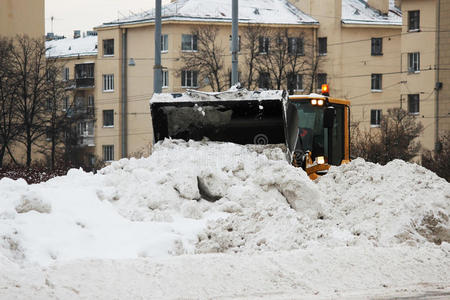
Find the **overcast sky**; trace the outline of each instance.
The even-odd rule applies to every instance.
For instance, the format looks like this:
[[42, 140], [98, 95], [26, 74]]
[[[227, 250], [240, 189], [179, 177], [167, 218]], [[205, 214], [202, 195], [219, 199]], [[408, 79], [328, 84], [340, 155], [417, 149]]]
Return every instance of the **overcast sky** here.
[[[64, 35], [69, 37], [73, 35], [73, 30], [79, 30], [83, 31], [90, 30], [94, 27], [106, 22], [116, 20], [120, 15], [127, 16], [132, 12], [136, 13], [153, 8], [156, 0], [67, 0], [45, 0], [46, 10], [46, 32], [51, 32], [51, 17], [54, 16], [53, 30], [55, 34]], [[163, 0], [163, 4], [171, 1], [169, 0]]]

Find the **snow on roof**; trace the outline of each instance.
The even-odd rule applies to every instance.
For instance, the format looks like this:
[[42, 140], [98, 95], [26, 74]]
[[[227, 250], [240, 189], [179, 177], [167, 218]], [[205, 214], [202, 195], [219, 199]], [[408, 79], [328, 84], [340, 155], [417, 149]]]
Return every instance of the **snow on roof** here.
[[[239, 22], [244, 23], [283, 24], [318, 24], [317, 20], [307, 15], [286, 0], [241, 0], [239, 3]], [[162, 7], [162, 16], [163, 20], [196, 21], [208, 21], [231, 22], [232, 18], [232, 1], [226, 0], [178, 0]], [[154, 10], [150, 10], [140, 14], [136, 14], [132, 16], [103, 24], [101, 27], [113, 26], [119, 24], [149, 22], [153, 22], [154, 18]]]
[[166, 93], [154, 94], [149, 103], [181, 102], [187, 102], [210, 101], [242, 101], [255, 100], [259, 101], [266, 100], [280, 100], [284, 98], [284, 92], [280, 90], [256, 91], [249, 91], [245, 89], [231, 89], [224, 92], [204, 92], [193, 90], [189, 90], [185, 93], [180, 93], [176, 94]]
[[389, 0], [390, 2], [389, 6], [390, 6], [388, 15], [383, 15], [377, 10], [373, 8], [368, 5], [367, 1], [363, 0], [342, 0], [342, 22], [345, 24], [362, 24], [385, 25], [395, 25], [402, 26], [402, 13], [400, 9], [395, 6], [395, 0]]
[[98, 51], [97, 48], [98, 40], [97, 36], [88, 36], [75, 39], [71, 38], [67, 38], [58, 40], [48, 41], [46, 43], [46, 47], [48, 48], [47, 55], [49, 57], [65, 57], [84, 56], [88, 56], [97, 55]]

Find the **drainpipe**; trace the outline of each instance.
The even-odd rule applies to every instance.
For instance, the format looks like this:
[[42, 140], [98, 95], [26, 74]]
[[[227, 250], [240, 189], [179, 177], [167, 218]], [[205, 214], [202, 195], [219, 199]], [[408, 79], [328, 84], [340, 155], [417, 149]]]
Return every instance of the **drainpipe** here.
[[232, 0], [232, 85], [234, 85], [238, 83], [238, 49], [239, 42], [238, 44], [239, 39], [238, 34], [238, 0]]
[[154, 93], [161, 93], [162, 89], [162, 77], [161, 54], [161, 0], [155, 0], [155, 35], [154, 33], [155, 41], [155, 54], [154, 75]]
[[122, 88], [122, 97], [121, 95], [122, 101], [121, 106], [122, 116], [121, 121], [122, 119], [121, 126], [121, 157], [126, 159], [127, 155], [127, 29], [122, 29], [122, 84], [121, 82]]
[[440, 55], [440, 0], [438, 0], [437, 5], [437, 13], [436, 40], [436, 79], [435, 88], [436, 92], [435, 115], [435, 151], [437, 152], [441, 151], [441, 144], [439, 138], [439, 101], [440, 87], [441, 89], [440, 82]]

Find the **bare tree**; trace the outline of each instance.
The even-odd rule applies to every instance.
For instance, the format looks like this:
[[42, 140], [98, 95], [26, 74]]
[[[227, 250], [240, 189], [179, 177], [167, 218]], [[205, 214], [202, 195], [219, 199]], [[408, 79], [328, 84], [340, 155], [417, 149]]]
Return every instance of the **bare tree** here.
[[434, 172], [438, 175], [444, 178], [448, 181], [450, 181], [450, 130], [448, 132], [440, 137], [440, 142], [442, 146], [440, 151], [432, 151], [426, 150], [422, 155], [422, 165], [427, 168]]
[[3, 162], [6, 151], [9, 149], [9, 145], [15, 141], [18, 131], [18, 127], [15, 119], [17, 106], [16, 99], [17, 92], [16, 77], [15, 77], [11, 62], [11, 52], [13, 48], [13, 43], [11, 39], [1, 38], [0, 41], [0, 169], [3, 165]]
[[416, 140], [423, 131], [423, 127], [421, 123], [417, 122], [416, 118], [403, 109], [398, 108], [388, 109], [387, 115], [383, 115], [379, 129], [373, 129], [369, 131], [363, 131], [358, 128], [353, 130], [352, 149], [352, 156], [357, 156], [376, 163], [385, 164], [394, 159], [400, 159], [408, 161], [417, 156], [421, 148], [421, 144]]
[[47, 70], [49, 66], [46, 60], [46, 51], [45, 44], [43, 39], [33, 39], [27, 36], [18, 36], [15, 40], [15, 46], [11, 51], [13, 70], [17, 80], [17, 118], [20, 130], [18, 137], [18, 141], [24, 145], [26, 149], [26, 165], [30, 167], [32, 159], [32, 146], [37, 143], [46, 132], [46, 98], [48, 90], [47, 77]]
[[210, 86], [213, 91], [221, 91], [225, 89], [227, 85], [227, 76], [224, 67], [224, 50], [221, 43], [217, 39], [219, 28], [212, 26], [199, 26], [192, 31], [192, 45], [195, 51], [183, 52], [181, 58], [184, 66], [183, 69], [188, 70], [197, 70], [200, 78], [206, 78]]
[[258, 41], [259, 45], [258, 55], [256, 57], [256, 68], [260, 76], [266, 83], [259, 83], [259, 87], [264, 84], [266, 88], [285, 89], [293, 92], [300, 84], [304, 90], [303, 83], [307, 83], [306, 89], [312, 90], [315, 76], [319, 67], [319, 59], [315, 50], [314, 43], [306, 37], [304, 33], [300, 31], [295, 33], [290, 32], [286, 29], [277, 29], [269, 30], [265, 29], [260, 37]]
[[269, 43], [268, 37], [265, 36], [265, 30], [261, 25], [257, 24], [251, 24], [243, 29], [243, 39], [242, 44], [245, 69], [244, 74], [241, 83], [249, 90], [255, 87], [255, 79], [257, 64], [258, 63], [257, 58], [259, 54], [265, 52], [265, 42]]

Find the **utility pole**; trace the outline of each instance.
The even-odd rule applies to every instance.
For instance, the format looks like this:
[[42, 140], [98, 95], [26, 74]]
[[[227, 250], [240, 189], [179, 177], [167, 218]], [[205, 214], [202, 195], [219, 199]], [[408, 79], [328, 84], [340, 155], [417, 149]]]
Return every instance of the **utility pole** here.
[[162, 89], [162, 77], [161, 54], [161, 0], [155, 0], [155, 35], [154, 33], [155, 41], [155, 59], [154, 68], [154, 93], [161, 93]]
[[232, 0], [232, 85], [234, 85], [238, 83], [238, 57], [239, 45], [238, 24], [238, 0]]

